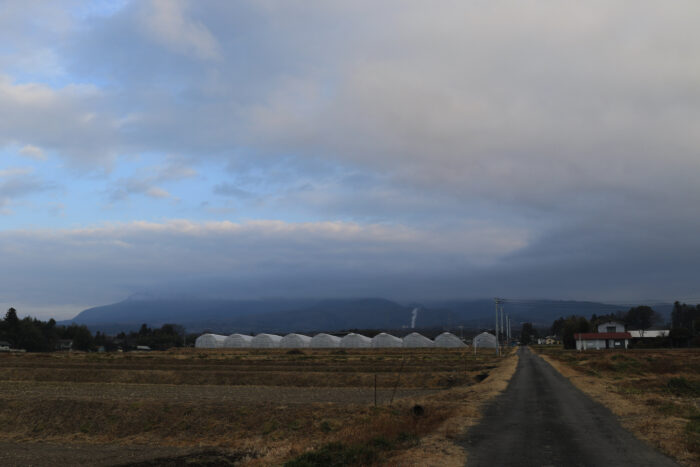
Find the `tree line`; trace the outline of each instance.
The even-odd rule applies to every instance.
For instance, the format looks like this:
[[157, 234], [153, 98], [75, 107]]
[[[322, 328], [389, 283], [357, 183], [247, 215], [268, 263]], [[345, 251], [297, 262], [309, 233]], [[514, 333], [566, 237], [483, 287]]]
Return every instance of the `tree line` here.
[[[554, 321], [550, 329], [551, 334], [562, 340], [565, 348], [571, 349], [576, 348], [574, 334], [596, 332], [599, 324], [612, 320], [623, 322], [628, 330], [647, 330], [657, 324], [662, 324], [662, 317], [649, 306], [638, 306], [625, 311], [598, 316], [594, 314], [588, 319], [582, 316], [573, 315], [566, 318], [561, 317]], [[676, 301], [672, 312], [669, 336], [646, 343], [642, 342], [636, 345], [650, 345], [668, 347], [700, 346], [700, 305], [695, 306], [683, 304]]]
[[55, 320], [42, 321], [38, 319], [29, 317], [19, 319], [15, 308], [9, 308], [0, 324], [0, 341], [7, 341], [12, 348], [21, 349], [31, 352], [47, 352], [61, 349], [62, 342], [71, 341], [72, 350], [91, 351], [101, 350], [112, 351], [119, 349], [131, 350], [139, 346], [146, 346], [155, 350], [163, 350], [173, 347], [182, 347], [185, 343], [186, 338], [192, 343], [195, 336], [186, 336], [184, 327], [174, 324], [165, 324], [159, 328], [150, 328], [144, 323], [139, 330], [127, 333], [123, 332], [115, 336], [109, 336], [98, 331], [94, 334], [84, 325], [72, 324], [67, 326], [63, 325], [57, 325]]

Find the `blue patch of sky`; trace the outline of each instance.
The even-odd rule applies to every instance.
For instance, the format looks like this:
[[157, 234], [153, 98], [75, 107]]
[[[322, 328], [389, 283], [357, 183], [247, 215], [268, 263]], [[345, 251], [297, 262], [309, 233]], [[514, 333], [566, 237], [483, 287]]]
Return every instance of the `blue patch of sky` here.
[[81, 3], [72, 9], [71, 13], [76, 19], [83, 20], [98, 16], [99, 17], [111, 16], [123, 8], [131, 2], [131, 0], [92, 0]]
[[[112, 222], [128, 222], [137, 220], [158, 221], [177, 218], [185, 218], [196, 221], [227, 220], [237, 222], [249, 219], [276, 219], [291, 222], [321, 220], [312, 217], [303, 209], [281, 208], [269, 200], [283, 195], [296, 182], [269, 176], [265, 170], [252, 168], [243, 175], [225, 171], [222, 162], [198, 163], [192, 167], [198, 172], [194, 176], [173, 180], [157, 180], [158, 168], [167, 164], [166, 156], [159, 154], [146, 154], [130, 157], [120, 157], [109, 172], [86, 173], [65, 166], [55, 154], [45, 151], [46, 159], [36, 160], [20, 155], [21, 146], [13, 145], [0, 150], [0, 170], [23, 168], [31, 170], [30, 176], [40, 181], [45, 189], [13, 197], [9, 207], [10, 213], [2, 216], [2, 229], [45, 228], [70, 228]], [[172, 198], [155, 198], [142, 191], [128, 191], [129, 180], [138, 180], [148, 187], [162, 189], [171, 194]], [[250, 194], [250, 197], [236, 198], [214, 194], [214, 186], [233, 185]], [[121, 190], [123, 197], [113, 196]]]

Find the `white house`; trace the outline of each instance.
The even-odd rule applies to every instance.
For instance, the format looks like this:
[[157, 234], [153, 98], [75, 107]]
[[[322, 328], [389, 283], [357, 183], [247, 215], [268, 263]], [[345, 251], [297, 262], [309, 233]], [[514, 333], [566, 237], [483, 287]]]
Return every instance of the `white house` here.
[[633, 337], [631, 338], [647, 338], [668, 337], [671, 331], [668, 330], [631, 330], [627, 332]]
[[574, 334], [577, 350], [604, 349], [627, 349], [631, 338], [630, 333], [626, 332], [623, 323], [615, 321], [608, 321], [598, 325], [598, 332], [592, 333], [578, 333]]
[[598, 325], [597, 333], [606, 333], [625, 332], [625, 327], [623, 323], [618, 321], [607, 321]]

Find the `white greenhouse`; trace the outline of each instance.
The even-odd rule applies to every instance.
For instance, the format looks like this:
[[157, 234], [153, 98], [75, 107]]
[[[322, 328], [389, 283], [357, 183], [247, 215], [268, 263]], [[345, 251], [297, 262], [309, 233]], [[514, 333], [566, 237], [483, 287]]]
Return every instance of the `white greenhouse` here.
[[262, 333], [257, 335], [251, 340], [250, 347], [253, 348], [278, 348], [280, 343], [282, 339], [282, 336], [271, 334]]
[[447, 332], [444, 332], [435, 338], [435, 346], [443, 348], [452, 348], [463, 347], [465, 344], [458, 337], [451, 333]]
[[482, 348], [489, 348], [493, 349], [497, 347], [497, 341], [495, 335], [487, 332], [482, 332], [482, 333], [474, 337], [473, 341], [473, 345], [475, 349]]
[[341, 337], [339, 337], [324, 333], [319, 333], [312, 338], [310, 342], [310, 348], [335, 348], [340, 346]]
[[403, 340], [387, 333], [382, 332], [371, 339], [371, 347], [375, 348], [403, 347]]
[[349, 333], [341, 339], [340, 343], [340, 347], [347, 348], [367, 348], [371, 347], [372, 339], [363, 335], [358, 334], [354, 333]]
[[195, 340], [195, 348], [202, 348], [206, 349], [221, 348], [223, 347], [226, 336], [214, 334], [207, 333], [200, 336]]
[[408, 348], [419, 348], [434, 347], [435, 343], [430, 339], [418, 333], [414, 332], [403, 338], [403, 347]]
[[293, 333], [291, 333], [284, 336], [281, 340], [279, 344], [279, 348], [305, 348], [310, 347], [311, 337], [304, 335]]
[[250, 346], [253, 336], [235, 333], [227, 337], [224, 342], [223, 347], [228, 348], [246, 348]]

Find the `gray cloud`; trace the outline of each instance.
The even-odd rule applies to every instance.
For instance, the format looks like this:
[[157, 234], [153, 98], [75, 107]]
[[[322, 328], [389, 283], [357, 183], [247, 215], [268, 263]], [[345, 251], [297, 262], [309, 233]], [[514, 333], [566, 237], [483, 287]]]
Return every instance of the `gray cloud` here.
[[115, 202], [127, 200], [132, 195], [145, 195], [152, 198], [163, 199], [171, 199], [175, 200], [176, 198], [159, 185], [166, 183], [173, 182], [197, 176], [197, 171], [188, 165], [184, 160], [174, 157], [167, 157], [163, 164], [146, 168], [139, 170], [137, 174], [127, 178], [122, 178], [114, 182], [108, 191], [108, 198], [110, 202]]
[[20, 198], [33, 194], [38, 193], [55, 188], [55, 185], [49, 183], [34, 175], [31, 169], [23, 168], [8, 169], [0, 170], [0, 214], [8, 214], [11, 204]]
[[[675, 2], [673, 7], [653, 1], [593, 1], [584, 3], [446, 2], [439, 8], [424, 2], [399, 0], [384, 2], [131, 2], [113, 15], [91, 19], [79, 29], [63, 16], [56, 29], [39, 35], [29, 48], [53, 58], [55, 74], [96, 83], [51, 86], [16, 80], [13, 69], [32, 67], [4, 56], [0, 92], [0, 143], [52, 151], [74, 166], [108, 169], [123, 154], [181, 154], [191, 167], [206, 163], [228, 168], [229, 180], [212, 182], [214, 194], [231, 198], [222, 206], [205, 205], [208, 212], [229, 213], [240, 206], [321, 218], [407, 226], [421, 233], [405, 252], [391, 243], [373, 244], [367, 257], [356, 256], [356, 239], [315, 237], [306, 244], [296, 232], [278, 236], [271, 224], [257, 233], [259, 244], [237, 231], [231, 244], [218, 237], [211, 243], [237, 258], [239, 243], [252, 252], [241, 262], [206, 268], [207, 246], [163, 231], [167, 248], [145, 234], [134, 234], [133, 262], [156, 276], [165, 257], [193, 266], [192, 275], [230, 275], [232, 270], [259, 271], [239, 281], [276, 283], [279, 291], [304, 289], [283, 277], [302, 278], [336, 293], [351, 293], [336, 284], [358, 284], [355, 292], [371, 290], [367, 283], [399, 295], [401, 289], [429, 294], [482, 295], [506, 293], [573, 298], [671, 296], [696, 287], [690, 280], [700, 247], [697, 221], [700, 132], [700, 35], [696, 33], [700, 3], [688, 0]], [[172, 165], [134, 174], [107, 188], [113, 201], [136, 194], [166, 197], [167, 185], [189, 176]], [[460, 236], [463, 226], [499, 226], [496, 232], [478, 230], [484, 237], [522, 240], [509, 256], [471, 261], [453, 252], [474, 251]], [[143, 276], [125, 265], [104, 281]], [[98, 237], [124, 242], [125, 230], [99, 231]], [[0, 36], [16, 45], [24, 30], [11, 27]], [[304, 275], [291, 265], [314, 263]], [[75, 233], [63, 232], [60, 241], [73, 242]], [[168, 253], [152, 256], [143, 244]], [[482, 245], [480, 236], [466, 236], [475, 245]], [[98, 259], [101, 250], [86, 248]], [[50, 242], [40, 234], [35, 243]], [[59, 45], [46, 45], [49, 36]]]
[[[135, 292], [185, 292], [207, 296], [227, 297], [312, 296], [385, 296], [401, 300], [447, 297], [482, 297], [492, 295], [525, 298], [563, 298], [623, 300], [666, 299], [697, 294], [694, 274], [699, 258], [694, 231], [669, 234], [661, 223], [623, 223], [579, 226], [532, 239], [530, 233], [487, 224], [466, 224], [451, 230], [423, 230], [396, 225], [365, 225], [333, 222], [289, 223], [274, 221], [196, 223], [176, 220], [163, 223], [136, 222], [69, 230], [39, 231], [8, 231], [0, 233], [0, 250], [4, 266], [0, 275], [0, 303], [19, 304], [28, 312], [45, 313], [53, 304], [57, 310], [67, 310], [78, 296], [84, 305], [95, 305], [123, 298]], [[29, 300], [26, 290], [33, 290]]]
[[214, 186], [213, 191], [215, 194], [225, 196], [243, 199], [249, 199], [254, 198], [254, 194], [246, 190], [240, 188], [230, 183], [222, 183]]
[[[561, 201], [576, 199], [576, 205], [596, 202], [596, 196], [639, 196], [687, 181], [687, 174], [698, 170], [698, 96], [695, 86], [700, 43], [688, 12], [699, 9], [692, 1], [670, 10], [653, 2], [638, 2], [631, 11], [626, 2], [530, 6], [513, 1], [497, 6], [455, 2], [437, 10], [421, 2], [333, 4], [315, 3], [312, 8], [292, 2], [274, 6], [255, 2], [173, 3], [167, 26], [155, 26], [168, 37], [156, 37], [144, 25], [161, 3], [136, 2], [115, 16], [95, 21], [93, 29], [71, 51], [80, 70], [81, 63], [99, 76], [118, 81], [111, 110], [119, 120], [120, 143], [130, 147], [189, 154], [195, 157], [255, 162], [292, 153], [305, 164], [320, 160], [362, 170], [390, 174], [395, 183], [470, 199], [476, 196], [498, 202], [559, 211], [572, 209]], [[678, 199], [699, 198], [698, 190], [690, 183]], [[649, 29], [640, 37], [637, 25], [643, 20]]]
[[444, 276], [446, 270], [492, 264], [507, 253], [522, 247], [527, 241], [527, 232], [504, 231], [501, 227], [488, 225], [465, 225], [461, 232], [428, 232], [400, 226], [366, 225], [339, 222], [289, 223], [270, 221], [196, 223], [182, 220], [163, 223], [136, 222], [70, 230], [0, 231], [0, 253], [3, 258], [3, 268], [0, 274], [0, 301], [23, 304], [28, 310], [42, 309], [51, 304], [63, 307], [80, 297], [83, 302], [98, 304], [119, 299], [140, 290], [162, 290], [175, 283], [180, 288], [194, 287], [199, 294], [223, 293], [221, 288], [212, 291], [206, 282], [225, 283], [228, 296], [372, 295], [397, 292], [397, 282], [403, 282], [400, 287], [414, 285], [428, 293], [439, 284], [431, 285], [424, 279]]
[[120, 146], [117, 136], [117, 123], [112, 114], [100, 108], [104, 105], [102, 92], [92, 85], [69, 85], [57, 90], [42, 84], [28, 84], [18, 83], [0, 73], [0, 107], [4, 110], [0, 115], [0, 145], [18, 144], [49, 148], [56, 151], [70, 163], [92, 168], [97, 167], [108, 166], [114, 159]]
[[[93, 19], [86, 35], [76, 35], [62, 51], [73, 70], [114, 85], [66, 97], [69, 89], [48, 93], [65, 116], [62, 141], [49, 134], [24, 144], [67, 145], [63, 152], [72, 159], [110, 161], [117, 152], [144, 150], [181, 153], [204, 159], [253, 160], [295, 154], [300, 162], [329, 161], [356, 169], [390, 174], [396, 183], [467, 198], [477, 196], [508, 203], [561, 210], [561, 196], [584, 198], [603, 192], [616, 197], [621, 190], [634, 196], [652, 187], [661, 177], [674, 186], [698, 169], [698, 95], [695, 87], [700, 47], [690, 12], [699, 8], [691, 1], [670, 9], [653, 2], [638, 2], [632, 9], [624, 2], [528, 6], [509, 1], [498, 6], [451, 2], [439, 10], [419, 2], [353, 2], [353, 6], [327, 3], [270, 5], [257, 2], [133, 2], [113, 16]], [[692, 184], [681, 197], [700, 196]], [[6, 131], [16, 139], [22, 128], [14, 127]], [[641, 20], [648, 26], [642, 37], [637, 31]], [[30, 107], [19, 114], [39, 114]]]

